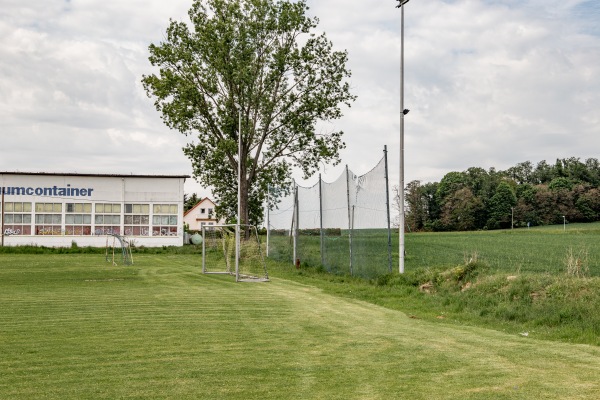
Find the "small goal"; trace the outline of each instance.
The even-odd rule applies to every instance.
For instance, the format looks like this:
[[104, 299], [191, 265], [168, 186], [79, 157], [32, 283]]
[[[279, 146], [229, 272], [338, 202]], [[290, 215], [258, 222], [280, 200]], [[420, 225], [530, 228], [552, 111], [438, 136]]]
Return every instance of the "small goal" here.
[[235, 276], [237, 282], [269, 281], [265, 259], [256, 227], [252, 225], [240, 225], [240, 237], [239, 258], [236, 264], [236, 224], [225, 224], [223, 225], [202, 226], [202, 273], [207, 274], [229, 274]]

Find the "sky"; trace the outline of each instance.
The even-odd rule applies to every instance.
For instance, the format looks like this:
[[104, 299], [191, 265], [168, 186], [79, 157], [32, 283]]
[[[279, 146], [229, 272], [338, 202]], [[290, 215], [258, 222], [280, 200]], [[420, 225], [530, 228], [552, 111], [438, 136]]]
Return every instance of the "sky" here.
[[[405, 181], [437, 182], [450, 171], [463, 171], [471, 167], [506, 169], [524, 161], [553, 163], [559, 157], [600, 158], [600, 1], [592, 0], [412, 0], [404, 6], [404, 106], [411, 111], [405, 117], [404, 131]], [[183, 155], [182, 147], [192, 139], [166, 127], [141, 85], [142, 75], [157, 72], [148, 61], [148, 45], [162, 41], [170, 19], [185, 22], [192, 0], [0, 0], [0, 171], [83, 173], [192, 175], [191, 162]], [[347, 148], [341, 151], [341, 165], [323, 165], [320, 172], [327, 183], [339, 178], [346, 164], [355, 174], [364, 174], [379, 162], [387, 145], [391, 186], [399, 184], [400, 124], [400, 11], [395, 0], [308, 0], [309, 15], [319, 17], [318, 31], [324, 31], [336, 50], [348, 50], [351, 90], [358, 98], [341, 119], [321, 124], [318, 129], [343, 130]], [[210, 191], [188, 178], [184, 191], [210, 197]], [[303, 182], [299, 173], [294, 175], [304, 187], [316, 183], [316, 176]]]

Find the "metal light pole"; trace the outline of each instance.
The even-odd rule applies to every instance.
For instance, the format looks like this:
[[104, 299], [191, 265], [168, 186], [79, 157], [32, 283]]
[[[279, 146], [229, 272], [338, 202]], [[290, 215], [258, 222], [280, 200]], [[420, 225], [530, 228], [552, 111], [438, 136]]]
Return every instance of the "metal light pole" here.
[[400, 65], [400, 169], [399, 192], [399, 206], [400, 210], [399, 227], [399, 273], [404, 273], [405, 249], [405, 211], [404, 180], [404, 116], [410, 111], [404, 108], [404, 6], [410, 0], [396, 0], [399, 4], [395, 7], [401, 9], [401, 42]]
[[236, 278], [237, 278], [239, 271], [240, 245], [241, 215], [241, 158], [242, 154], [241, 147], [241, 132], [242, 110], [241, 106], [237, 103], [234, 104], [238, 110], [238, 163], [237, 186], [237, 209], [236, 238], [235, 264]]

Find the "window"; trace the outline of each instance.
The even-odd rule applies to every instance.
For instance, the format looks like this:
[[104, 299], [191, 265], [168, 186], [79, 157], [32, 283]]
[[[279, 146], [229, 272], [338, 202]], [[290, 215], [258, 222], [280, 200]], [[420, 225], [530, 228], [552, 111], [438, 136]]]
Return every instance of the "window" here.
[[62, 231], [61, 227], [62, 223], [62, 203], [35, 203], [35, 235], [61, 235]]
[[120, 234], [121, 210], [121, 204], [117, 203], [95, 203], [95, 214], [94, 218], [95, 228], [94, 234], [99, 235]]
[[149, 212], [150, 207], [149, 204], [125, 204], [124, 227], [124, 231], [125, 235], [140, 236], [149, 236], [150, 217]]
[[92, 203], [67, 203], [66, 205], [65, 224], [65, 235], [91, 235], [92, 229], [91, 223], [92, 221]]
[[178, 236], [178, 208], [177, 204], [153, 204], [152, 232], [152, 236]]
[[14, 202], [5, 202], [4, 219], [4, 235], [31, 235], [31, 230], [32, 214], [31, 216], [32, 207], [32, 203]]
[[156, 204], [154, 205], [153, 206], [153, 214], [177, 214], [178, 212], [178, 208], [177, 204]]
[[200, 211], [201, 214], [205, 214], [206, 210], [205, 208], [201, 208]]

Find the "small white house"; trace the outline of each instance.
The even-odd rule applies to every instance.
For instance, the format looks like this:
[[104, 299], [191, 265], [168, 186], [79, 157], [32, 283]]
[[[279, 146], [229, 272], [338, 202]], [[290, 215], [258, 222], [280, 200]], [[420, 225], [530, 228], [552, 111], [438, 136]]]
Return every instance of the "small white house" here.
[[189, 225], [189, 230], [193, 231], [197, 231], [201, 230], [203, 226], [213, 226], [224, 222], [218, 220], [215, 215], [215, 203], [210, 198], [206, 197], [200, 201], [193, 207], [185, 213], [183, 219], [185, 224]]

